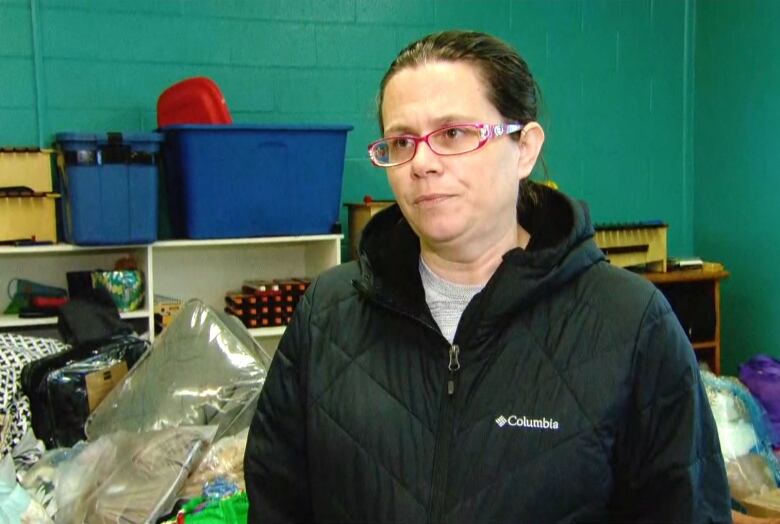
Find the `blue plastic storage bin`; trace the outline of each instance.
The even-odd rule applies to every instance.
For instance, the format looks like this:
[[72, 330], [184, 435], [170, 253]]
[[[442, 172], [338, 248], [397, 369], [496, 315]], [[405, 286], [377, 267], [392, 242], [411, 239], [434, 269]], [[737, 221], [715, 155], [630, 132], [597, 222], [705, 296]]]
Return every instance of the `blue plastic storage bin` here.
[[56, 137], [62, 196], [63, 233], [67, 242], [82, 245], [142, 244], [154, 242], [157, 238], [158, 198], [158, 157], [163, 135], [159, 133], [105, 134], [59, 133]]
[[175, 235], [194, 239], [314, 234], [331, 233], [338, 222], [347, 131], [353, 128], [348, 125], [179, 125], [161, 128], [165, 135], [164, 156], [171, 224]]

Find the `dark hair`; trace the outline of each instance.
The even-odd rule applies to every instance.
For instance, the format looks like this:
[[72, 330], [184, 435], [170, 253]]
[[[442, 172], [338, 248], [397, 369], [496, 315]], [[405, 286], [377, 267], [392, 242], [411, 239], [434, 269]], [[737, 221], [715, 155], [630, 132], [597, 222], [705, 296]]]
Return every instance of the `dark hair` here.
[[[487, 89], [488, 97], [492, 104], [507, 120], [525, 123], [536, 120], [541, 93], [524, 59], [510, 45], [495, 37], [481, 32], [452, 30], [428, 35], [410, 44], [397, 55], [382, 79], [377, 99], [377, 109], [380, 132], [384, 131], [382, 108], [385, 88], [392, 76], [402, 69], [436, 61], [465, 62], [475, 64]], [[534, 200], [534, 184], [526, 179], [520, 184], [520, 202], [529, 197]], [[545, 162], [540, 159], [543, 167]]]
[[417, 41], [410, 44], [397, 55], [382, 79], [378, 99], [378, 114], [380, 126], [383, 127], [381, 112], [385, 88], [391, 77], [401, 69], [438, 61], [463, 61], [471, 63], [477, 67], [488, 90], [488, 97], [497, 110], [507, 119], [524, 123], [537, 119], [537, 103], [539, 90], [525, 62], [513, 48], [497, 38], [484, 33], [465, 31], [447, 31], [428, 35]]

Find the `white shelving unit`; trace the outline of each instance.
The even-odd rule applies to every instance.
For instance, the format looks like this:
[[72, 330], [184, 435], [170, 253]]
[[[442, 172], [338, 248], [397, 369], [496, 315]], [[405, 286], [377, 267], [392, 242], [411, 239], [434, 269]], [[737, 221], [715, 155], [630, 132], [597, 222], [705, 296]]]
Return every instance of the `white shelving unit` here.
[[[127, 319], [146, 319], [149, 332], [153, 334], [153, 311], [150, 300], [155, 294], [185, 300], [197, 297], [216, 310], [223, 310], [225, 291], [240, 288], [243, 280], [294, 277], [314, 277], [326, 269], [340, 263], [342, 236], [337, 234], [322, 235], [206, 240], [180, 240], [162, 241], [149, 245], [127, 246], [82, 247], [65, 244], [27, 247], [0, 247], [0, 284], [4, 292], [12, 278], [23, 278], [67, 289], [66, 273], [70, 271], [112, 268], [117, 259], [129, 255], [135, 257], [146, 276], [146, 301], [143, 309], [121, 315]], [[24, 319], [14, 315], [0, 315], [0, 329], [9, 330], [18, 327], [56, 325], [56, 317]], [[274, 349], [284, 331], [284, 326], [249, 330], [267, 349]], [[0, 294], [0, 311], [4, 310], [10, 301], [7, 291]]]
[[[8, 293], [10, 281], [15, 278], [26, 279], [45, 284], [67, 289], [66, 272], [107, 268], [112, 268], [117, 259], [127, 256], [133, 256], [148, 275], [151, 262], [150, 247], [145, 245], [135, 246], [79, 247], [67, 244], [57, 244], [45, 246], [13, 247], [0, 247], [0, 312], [5, 310], [11, 300]], [[16, 315], [0, 315], [0, 329], [8, 330], [17, 327], [56, 325], [57, 317], [29, 318], [20, 318]], [[122, 318], [149, 318], [149, 327], [153, 325], [152, 311], [147, 302], [141, 310], [122, 314]], [[147, 296], [150, 289], [147, 281]]]
[[[243, 281], [249, 279], [265, 279], [291, 277], [314, 277], [326, 269], [340, 263], [342, 235], [317, 235], [311, 236], [274, 237], [201, 241], [179, 240], [158, 242], [152, 245], [153, 267], [151, 283], [156, 294], [183, 299], [198, 298], [217, 310], [224, 308], [224, 295], [226, 291], [240, 288]], [[266, 349], [274, 350], [284, 330], [283, 326], [250, 330]]]

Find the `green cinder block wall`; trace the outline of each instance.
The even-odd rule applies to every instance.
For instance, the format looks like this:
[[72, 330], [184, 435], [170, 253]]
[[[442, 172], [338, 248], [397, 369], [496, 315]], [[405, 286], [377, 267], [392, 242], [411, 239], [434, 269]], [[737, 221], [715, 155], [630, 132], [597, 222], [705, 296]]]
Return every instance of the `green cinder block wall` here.
[[690, 62], [687, 52], [690, 36], [690, 0], [326, 0], [0, 0], [0, 145], [50, 144], [55, 133], [64, 131], [153, 130], [157, 95], [167, 86], [187, 76], [209, 75], [221, 86], [237, 123], [348, 123], [356, 126], [348, 138], [343, 194], [344, 202], [359, 202], [367, 193], [378, 199], [392, 196], [382, 173], [369, 165], [364, 146], [378, 135], [374, 103], [378, 82], [397, 51], [411, 40], [435, 30], [456, 27], [494, 32], [519, 48], [541, 84], [544, 100], [542, 121], [547, 130], [546, 158], [551, 177], [567, 192], [588, 202], [596, 222], [661, 219], [669, 223], [670, 251], [689, 254], [693, 246], [691, 147], [689, 134]]
[[696, 12], [695, 105], [695, 182], [694, 229], [695, 249], [724, 262], [731, 275], [722, 285], [723, 372], [736, 374], [738, 364], [758, 353], [780, 357], [780, 247], [778, 231], [780, 224], [780, 148], [777, 143], [780, 126], [780, 32], [780, 2], [761, 0], [698, 0]]
[[780, 2], [755, 0], [350, 0], [0, 0], [0, 145], [48, 145], [57, 131], [153, 130], [157, 95], [167, 86], [187, 76], [206, 75], [217, 80], [238, 123], [347, 123], [356, 126], [348, 137], [342, 201], [359, 202], [367, 193], [379, 199], [392, 196], [382, 173], [369, 166], [364, 146], [378, 135], [374, 103], [377, 85], [391, 59], [404, 44], [428, 32], [453, 27], [489, 31], [513, 43], [528, 61], [544, 92], [542, 121], [547, 131], [545, 155], [551, 177], [567, 192], [588, 202], [596, 222], [662, 219], [669, 224], [669, 251], [675, 255], [693, 254], [724, 262], [732, 274], [722, 287], [724, 372], [735, 373], [737, 364], [758, 352], [776, 353], [779, 280], [772, 276], [780, 256], [773, 229], [778, 222], [778, 177], [772, 176], [780, 151], [772, 142], [780, 119], [780, 67], [775, 55], [780, 45]]

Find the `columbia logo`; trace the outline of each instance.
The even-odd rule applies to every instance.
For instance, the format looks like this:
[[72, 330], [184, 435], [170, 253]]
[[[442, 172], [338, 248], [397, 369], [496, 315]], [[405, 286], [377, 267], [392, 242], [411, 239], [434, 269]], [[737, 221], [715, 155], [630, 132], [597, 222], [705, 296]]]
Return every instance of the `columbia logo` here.
[[523, 428], [549, 430], [559, 430], [559, 422], [554, 419], [549, 419], [545, 417], [534, 419], [530, 419], [524, 416], [511, 415], [507, 417], [501, 415], [495, 419], [496, 424], [500, 427], [507, 425], [514, 427], [519, 427]]

